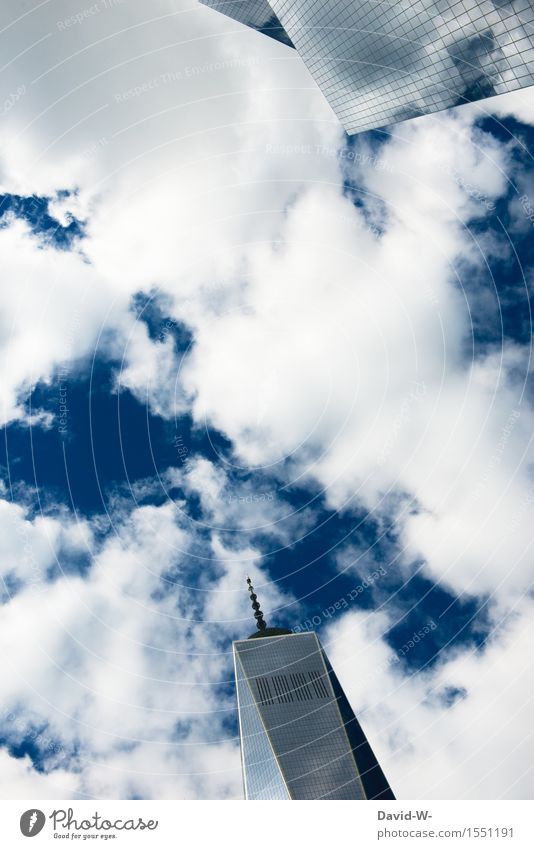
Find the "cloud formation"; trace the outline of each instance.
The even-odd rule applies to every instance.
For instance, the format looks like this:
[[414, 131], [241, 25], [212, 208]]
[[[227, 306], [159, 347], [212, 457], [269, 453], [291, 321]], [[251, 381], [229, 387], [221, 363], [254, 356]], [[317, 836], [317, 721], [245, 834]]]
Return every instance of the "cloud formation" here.
[[[517, 142], [480, 129], [475, 108], [398, 126], [390, 137], [348, 143], [297, 58], [272, 41], [213, 18], [211, 10], [160, 1], [150, 8], [136, 1], [60, 28], [72, 12], [68, 2], [55, 4], [50, 37], [21, 54], [43, 31], [43, 8], [15, 27], [6, 87], [26, 86], [6, 116], [1, 172], [2, 190], [50, 196], [57, 221], [83, 220], [84, 237], [65, 252], [13, 218], [0, 231], [6, 293], [0, 336], [5, 373], [2, 392], [2, 420], [49, 427], [60, 410], [27, 411], [29, 389], [89, 370], [94, 351], [118, 364], [114, 391], [130, 391], [151, 413], [169, 422], [188, 412], [196, 428], [222, 432], [232, 447], [218, 465], [198, 457], [165, 471], [162, 484], [201, 505], [196, 526], [178, 499], [132, 505], [118, 499], [108, 534], [97, 516], [78, 520], [64, 508], [38, 518], [24, 505], [0, 501], [5, 593], [0, 639], [11, 668], [6, 675], [1, 779], [3, 795], [225, 798], [241, 795], [237, 741], [228, 724], [234, 712], [228, 642], [249, 626], [241, 577], [252, 565], [262, 578], [265, 607], [282, 612], [293, 599], [268, 582], [258, 530], [273, 546], [289, 546], [316, 522], [315, 507], [292, 514], [292, 507], [256, 483], [303, 489], [349, 520], [357, 510], [394, 529], [400, 579], [418, 569], [443, 589], [491, 601], [492, 638], [478, 653], [445, 654], [433, 670], [411, 679], [394, 669], [383, 635], [392, 624], [385, 613], [344, 613], [328, 637], [332, 657], [400, 796], [421, 796], [420, 763], [438, 759], [431, 791], [436, 796], [528, 795], [526, 693], [521, 671], [529, 630], [533, 410], [529, 390], [529, 345], [497, 335], [481, 342], [479, 328], [502, 314], [492, 268], [510, 255], [495, 224], [496, 209], [525, 177], [514, 158]], [[152, 332], [135, 307], [139, 292], [161, 304], [167, 323]], [[20, 539], [26, 538], [46, 591], [32, 592], [32, 569]], [[185, 326], [193, 339], [184, 354], [166, 328]], [[522, 91], [521, 107], [495, 106], [527, 121], [532, 97]], [[133, 481], [131, 493], [150, 498], [162, 481]], [[488, 723], [494, 729], [498, 759], [481, 736]], [[510, 706], [517, 705], [517, 725], [510, 724]], [[84, 555], [91, 565], [73, 568]]]

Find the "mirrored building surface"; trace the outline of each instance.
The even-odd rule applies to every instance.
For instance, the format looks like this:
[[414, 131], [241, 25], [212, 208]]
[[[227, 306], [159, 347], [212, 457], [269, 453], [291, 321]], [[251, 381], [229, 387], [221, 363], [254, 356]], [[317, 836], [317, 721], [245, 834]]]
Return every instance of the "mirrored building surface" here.
[[347, 132], [351, 134], [515, 90], [534, 84], [534, 0], [396, 0], [268, 0], [234, 0], [228, 3], [210, 1], [206, 4], [265, 33], [257, 23], [249, 23], [246, 15], [262, 15], [267, 21], [269, 7], [286, 39], [298, 52]]
[[332, 669], [315, 633], [311, 632], [295, 634], [277, 629], [266, 629], [248, 639], [234, 642], [234, 652], [245, 798], [250, 799], [285, 799], [289, 800], [320, 799], [395, 799], [388, 783]]
[[272, 8], [266, 0], [201, 0], [202, 4], [214, 9], [239, 22], [275, 39], [288, 46], [294, 47], [290, 39]]

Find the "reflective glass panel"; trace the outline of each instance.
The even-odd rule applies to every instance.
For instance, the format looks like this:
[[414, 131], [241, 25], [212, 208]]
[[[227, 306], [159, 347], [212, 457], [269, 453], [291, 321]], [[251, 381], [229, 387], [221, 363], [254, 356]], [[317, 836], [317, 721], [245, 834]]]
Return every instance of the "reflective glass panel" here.
[[314, 632], [245, 640], [234, 643], [234, 651], [249, 684], [251, 694], [292, 799], [364, 799], [365, 795], [352, 750], [324, 662], [321, 648]]

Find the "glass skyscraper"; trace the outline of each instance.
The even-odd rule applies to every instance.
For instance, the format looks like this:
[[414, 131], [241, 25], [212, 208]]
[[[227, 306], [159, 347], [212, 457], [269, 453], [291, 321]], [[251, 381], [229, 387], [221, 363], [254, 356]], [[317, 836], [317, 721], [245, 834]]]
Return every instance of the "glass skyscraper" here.
[[272, 7], [267, 0], [200, 0], [201, 3], [217, 10], [237, 21], [244, 24], [293, 48], [291, 40], [287, 34]]
[[315, 633], [293, 633], [286, 629], [266, 628], [251, 582], [247, 579], [259, 630], [248, 638], [233, 643], [245, 795], [246, 799], [310, 800], [322, 799], [355, 800], [395, 798]]
[[205, 4], [296, 49], [347, 132], [352, 134], [525, 87], [534, 84], [534, 0], [375, 0], [219, 0], [200, 0]]

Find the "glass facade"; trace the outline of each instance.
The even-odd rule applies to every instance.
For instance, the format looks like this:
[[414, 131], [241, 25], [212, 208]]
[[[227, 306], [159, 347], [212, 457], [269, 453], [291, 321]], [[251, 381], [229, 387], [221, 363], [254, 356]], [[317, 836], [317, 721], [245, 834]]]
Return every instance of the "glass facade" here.
[[290, 798], [285, 783], [255, 701], [241, 663], [234, 655], [240, 728], [242, 763], [246, 799], [259, 799], [286, 800]]
[[[399, 0], [393, 3], [388, 0], [269, 0], [270, 7], [348, 133], [356, 133], [487, 97], [508, 92], [534, 84], [534, 0]], [[267, 0], [260, 3], [244, 3], [240, 7], [267, 6]]]
[[272, 8], [266, 0], [200, 0], [202, 4], [214, 9], [229, 17], [279, 41], [289, 46], [294, 47], [290, 39]]
[[316, 635], [309, 633], [268, 636], [234, 642], [234, 650], [245, 791], [246, 799], [284, 798], [297, 799], [343, 799], [394, 798], [387, 782], [329, 664]]

